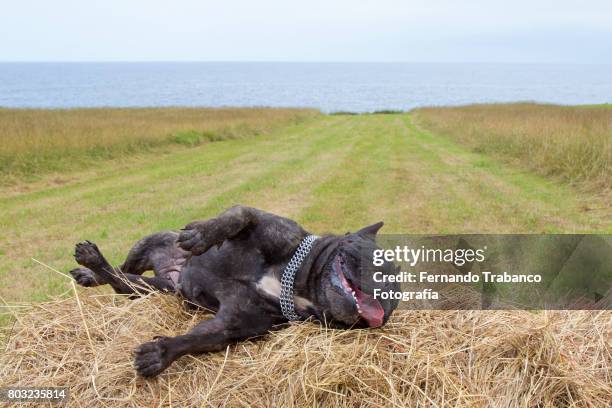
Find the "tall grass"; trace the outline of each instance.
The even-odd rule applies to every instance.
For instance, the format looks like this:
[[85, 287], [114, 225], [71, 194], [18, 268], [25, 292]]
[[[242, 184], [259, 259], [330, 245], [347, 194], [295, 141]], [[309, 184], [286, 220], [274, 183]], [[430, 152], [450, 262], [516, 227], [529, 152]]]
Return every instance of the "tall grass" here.
[[115, 108], [111, 109], [81, 109], [59, 110], [24, 109], [0, 109], [0, 174], [5, 182], [51, 171], [59, 171], [84, 165], [95, 160], [131, 155], [161, 145], [178, 144], [193, 146], [203, 142], [251, 136], [272, 130], [280, 126], [295, 123], [317, 114], [315, 110], [281, 109], [252, 109], [152, 108], [140, 109]]
[[499, 157], [518, 160], [522, 165], [545, 175], [557, 176], [569, 182], [581, 185], [588, 189], [609, 192], [612, 188], [612, 109], [605, 106], [571, 107], [525, 103], [514, 104], [470, 105], [472, 106], [437, 108], [423, 108], [416, 111], [417, 122], [431, 131], [445, 135], [471, 146], [478, 151], [495, 155]]

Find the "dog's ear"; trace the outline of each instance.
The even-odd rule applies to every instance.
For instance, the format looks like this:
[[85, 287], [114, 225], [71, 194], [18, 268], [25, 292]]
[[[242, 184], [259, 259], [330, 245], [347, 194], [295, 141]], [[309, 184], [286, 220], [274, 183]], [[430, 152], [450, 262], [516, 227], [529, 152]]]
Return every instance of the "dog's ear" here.
[[381, 221], [379, 222], [363, 228], [356, 232], [355, 234], [370, 239], [375, 239], [375, 237], [378, 231], [383, 227], [384, 223], [384, 222]]

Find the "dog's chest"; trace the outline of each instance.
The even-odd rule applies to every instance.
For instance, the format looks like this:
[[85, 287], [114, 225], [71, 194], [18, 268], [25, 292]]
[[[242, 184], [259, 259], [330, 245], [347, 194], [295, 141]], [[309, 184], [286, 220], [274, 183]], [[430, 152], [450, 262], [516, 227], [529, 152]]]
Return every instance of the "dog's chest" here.
[[[271, 298], [277, 301], [279, 300], [281, 291], [281, 284], [278, 276], [280, 275], [279, 271], [274, 270], [270, 270], [259, 279], [255, 286], [258, 292], [265, 297]], [[305, 309], [314, 305], [306, 298], [299, 296], [295, 296], [294, 299], [295, 306], [299, 309]]]

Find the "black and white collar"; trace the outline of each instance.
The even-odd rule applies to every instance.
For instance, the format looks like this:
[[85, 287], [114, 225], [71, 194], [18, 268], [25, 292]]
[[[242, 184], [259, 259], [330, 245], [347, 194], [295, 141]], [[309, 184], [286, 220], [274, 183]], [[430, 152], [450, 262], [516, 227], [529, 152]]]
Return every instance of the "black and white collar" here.
[[308, 255], [314, 243], [319, 237], [314, 235], [307, 235], [301, 242], [283, 272], [281, 279], [281, 288], [279, 300], [283, 316], [290, 321], [297, 320], [301, 320], [300, 316], [296, 313], [294, 301], [294, 282], [296, 273], [300, 268], [304, 260]]

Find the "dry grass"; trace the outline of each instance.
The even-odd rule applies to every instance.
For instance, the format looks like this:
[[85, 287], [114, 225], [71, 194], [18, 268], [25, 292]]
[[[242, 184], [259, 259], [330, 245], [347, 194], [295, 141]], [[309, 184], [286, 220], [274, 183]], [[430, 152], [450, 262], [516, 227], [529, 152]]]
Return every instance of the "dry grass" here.
[[426, 108], [417, 110], [417, 117], [421, 125], [434, 132], [443, 134], [473, 147], [478, 151], [494, 154], [502, 158], [518, 159], [525, 166], [534, 169], [544, 175], [554, 175], [570, 182], [582, 185], [590, 190], [602, 190], [609, 192], [612, 188], [612, 109], [604, 107], [568, 107], [524, 103], [520, 104], [478, 105], [448, 108]]
[[80, 109], [58, 110], [30, 109], [0, 109], [0, 174], [6, 178], [80, 167], [92, 160], [130, 155], [151, 147], [176, 143], [190, 146], [213, 140], [230, 139], [254, 135], [269, 131], [280, 126], [296, 122], [317, 114], [315, 110], [281, 109], [248, 109], [234, 108], [214, 109], [192, 108], [152, 108], [146, 109], [111, 108], [105, 109]]
[[524, 311], [400, 311], [384, 329], [347, 331], [327, 330], [314, 323], [304, 323], [270, 334], [260, 341], [243, 342], [222, 352], [180, 359], [158, 378], [151, 380], [138, 379], [133, 369], [130, 349], [156, 335], [174, 335], [185, 332], [206, 315], [186, 311], [173, 296], [153, 295], [133, 301], [94, 290], [68, 299], [17, 308], [15, 326], [4, 330], [6, 352], [0, 356], [0, 386], [69, 386], [72, 394], [70, 406], [243, 406], [247, 407], [292, 406], [354, 406], [557, 407], [608, 407], [612, 390], [612, 312], [550, 312], [532, 313]]

